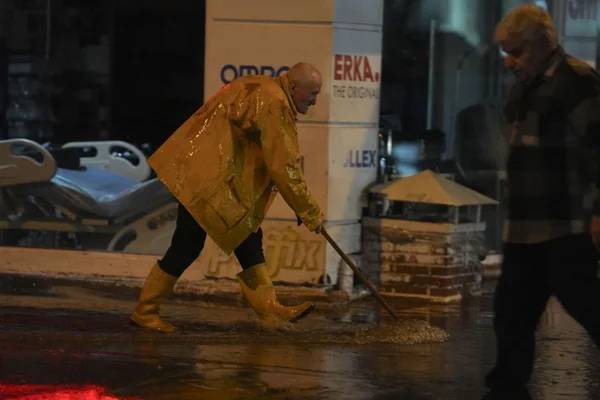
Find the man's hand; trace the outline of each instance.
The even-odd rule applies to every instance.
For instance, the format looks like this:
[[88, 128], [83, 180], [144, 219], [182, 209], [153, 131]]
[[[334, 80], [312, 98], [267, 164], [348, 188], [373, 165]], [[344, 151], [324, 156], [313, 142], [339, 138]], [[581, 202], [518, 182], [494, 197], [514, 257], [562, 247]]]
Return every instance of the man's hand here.
[[307, 226], [308, 229], [312, 232], [317, 233], [315, 234], [320, 234], [321, 232], [322, 227], [323, 223], [321, 219], [318, 224], [316, 224], [310, 227]]
[[[311, 226], [305, 225], [310, 231], [319, 234], [321, 233], [321, 229], [323, 222], [322, 223], [323, 218], [323, 214], [321, 214], [318, 223], [315, 224]], [[297, 224], [299, 226], [303, 224], [303, 223], [302, 219], [297, 215], [296, 214]]]
[[593, 215], [591, 219], [590, 226], [590, 234], [593, 242], [597, 250], [600, 252], [600, 215]]

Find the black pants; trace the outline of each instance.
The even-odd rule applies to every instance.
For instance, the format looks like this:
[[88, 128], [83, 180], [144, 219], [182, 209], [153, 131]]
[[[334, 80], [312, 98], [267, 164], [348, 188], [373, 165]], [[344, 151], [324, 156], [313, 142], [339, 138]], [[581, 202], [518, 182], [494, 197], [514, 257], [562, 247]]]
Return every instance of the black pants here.
[[497, 342], [497, 362], [494, 372], [523, 383], [527, 382], [532, 372], [535, 354], [535, 332], [539, 320], [551, 295], [555, 295], [567, 312], [586, 329], [597, 346], [600, 347], [600, 281], [597, 276], [599, 254], [593, 245], [590, 234], [578, 234], [537, 244], [523, 244], [507, 243], [504, 247], [504, 258], [501, 275], [498, 282], [495, 294], [495, 316], [494, 325]]
[[[173, 276], [179, 277], [191, 264], [199, 255], [204, 246], [205, 241], [207, 234], [191, 215], [183, 205], [179, 204], [176, 226], [170, 246], [163, 258], [159, 260], [159, 264], [162, 270]], [[234, 251], [237, 258], [243, 269], [245, 269], [265, 262], [262, 246], [262, 232], [260, 228], [258, 231], [249, 235]]]

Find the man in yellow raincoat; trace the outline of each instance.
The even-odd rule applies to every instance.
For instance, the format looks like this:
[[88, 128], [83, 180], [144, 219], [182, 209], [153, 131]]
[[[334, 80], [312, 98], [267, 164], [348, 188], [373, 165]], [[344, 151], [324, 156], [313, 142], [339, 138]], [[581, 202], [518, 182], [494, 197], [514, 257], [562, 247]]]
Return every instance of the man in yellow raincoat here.
[[319, 232], [322, 223], [321, 210], [309, 192], [299, 162], [299, 150], [295, 120], [297, 113], [305, 114], [316, 101], [322, 82], [320, 72], [310, 64], [298, 63], [281, 77], [249, 76], [240, 78], [226, 85], [187, 120], [170, 137], [150, 158], [149, 162], [161, 180], [180, 202], [176, 226], [171, 245], [162, 259], [155, 264], [147, 277], [131, 319], [141, 327], [167, 332], [175, 331], [175, 326], [159, 318], [159, 307], [164, 298], [170, 294], [177, 279], [201, 253], [207, 233], [226, 254], [234, 252], [243, 269], [238, 275], [242, 292], [251, 306], [261, 318], [271, 320], [295, 321], [312, 310], [313, 305], [307, 302], [293, 307], [283, 306], [278, 301], [265, 264], [260, 225], [275, 195], [279, 192], [297, 215], [300, 221], [312, 231]]

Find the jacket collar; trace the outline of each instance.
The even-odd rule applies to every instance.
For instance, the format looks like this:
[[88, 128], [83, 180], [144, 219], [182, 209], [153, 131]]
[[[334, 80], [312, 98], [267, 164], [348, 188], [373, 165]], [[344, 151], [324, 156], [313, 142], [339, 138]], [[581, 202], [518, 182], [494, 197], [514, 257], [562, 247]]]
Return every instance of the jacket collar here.
[[561, 46], [557, 46], [557, 47], [549, 57], [547, 61], [543, 70], [542, 78], [546, 81], [550, 81], [554, 77], [557, 70], [558, 66], [565, 57], [565, 52]]
[[288, 100], [289, 105], [293, 112], [295, 118], [297, 116], [298, 112], [295, 105], [291, 94], [290, 87], [289, 78], [288, 80], [287, 74], [285, 74], [275, 78], [277, 82], [282, 89], [285, 93]]

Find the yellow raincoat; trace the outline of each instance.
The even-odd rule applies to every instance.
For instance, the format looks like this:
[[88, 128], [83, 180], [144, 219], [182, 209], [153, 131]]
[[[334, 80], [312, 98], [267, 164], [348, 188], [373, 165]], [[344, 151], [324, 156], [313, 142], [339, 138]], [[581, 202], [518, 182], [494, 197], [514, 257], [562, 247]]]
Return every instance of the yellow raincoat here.
[[277, 191], [281, 193], [284, 199], [310, 230], [321, 224], [321, 210], [309, 192], [299, 162], [299, 150], [295, 120], [297, 113], [288, 88], [287, 75], [276, 78], [257, 76], [242, 77], [226, 85], [179, 127], [161, 147], [149, 158], [149, 162], [161, 180], [223, 251], [229, 255], [252, 232], [257, 231]]

